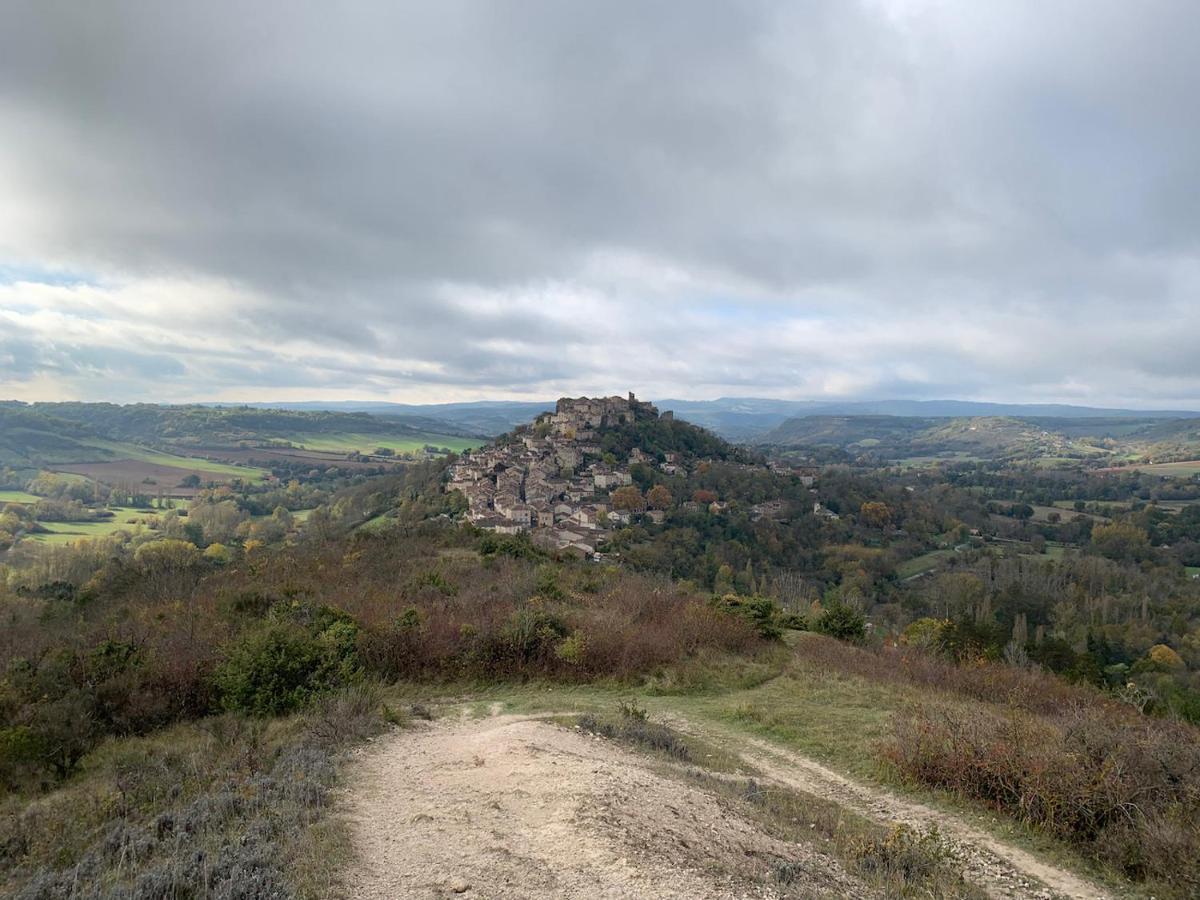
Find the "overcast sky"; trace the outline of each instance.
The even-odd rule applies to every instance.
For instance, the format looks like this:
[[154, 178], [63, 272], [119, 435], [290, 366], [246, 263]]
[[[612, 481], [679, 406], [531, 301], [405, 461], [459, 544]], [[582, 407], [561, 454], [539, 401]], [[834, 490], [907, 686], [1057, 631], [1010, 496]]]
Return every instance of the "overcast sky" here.
[[288, 2], [0, 0], [0, 398], [151, 400], [386, 399], [419, 402], [627, 391], [653, 397], [952, 398], [1200, 407], [1200, 2], [1144, 0], [837, 0], [801, 2]]

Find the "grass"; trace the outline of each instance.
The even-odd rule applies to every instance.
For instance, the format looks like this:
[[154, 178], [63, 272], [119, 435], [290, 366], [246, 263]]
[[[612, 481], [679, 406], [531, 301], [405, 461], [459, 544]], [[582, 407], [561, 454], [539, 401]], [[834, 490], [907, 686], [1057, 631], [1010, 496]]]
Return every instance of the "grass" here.
[[41, 498], [23, 491], [9, 490], [2, 490], [0, 493], [0, 503], [31, 504], [38, 502]]
[[1056, 506], [1032, 506], [1034, 513], [1032, 521], [1040, 523], [1049, 522], [1051, 515], [1057, 515], [1060, 522], [1070, 522], [1077, 516], [1082, 516], [1095, 520], [1108, 521], [1091, 513], [1077, 512], [1072, 508], [1068, 509]]
[[[804, 657], [806, 640], [825, 640], [794, 632], [789, 639], [797, 648], [750, 664], [732, 658], [699, 660], [690, 672], [687, 665], [636, 688], [613, 683], [584, 685], [463, 686], [455, 703], [464, 701], [481, 717], [500, 704], [507, 712], [606, 715], [633, 698], [653, 720], [669, 723], [681, 717], [699, 729], [707, 746], [718, 747], [725, 764], [712, 767], [726, 772], [737, 767], [728, 762], [746, 736], [764, 740], [801, 753], [866, 784], [875, 784], [956, 815], [1003, 840], [1054, 863], [1112, 886], [1117, 896], [1142, 897], [1148, 893], [1113, 874], [1102, 871], [1072, 847], [1005, 816], [944, 792], [907, 783], [881, 759], [877, 750], [891, 734], [895, 716], [934, 694], [964, 710], [978, 708], [980, 701], [902, 681], [879, 681], [836, 671]], [[429, 686], [398, 685], [390, 689], [402, 700], [429, 700]], [[692, 759], [708, 767], [705, 753], [692, 751]]]
[[910, 578], [934, 570], [955, 555], [953, 550], [935, 550], [917, 557], [907, 560], [897, 566], [897, 576], [903, 579]]
[[426, 446], [445, 447], [456, 453], [476, 447], [481, 441], [468, 438], [432, 433], [423, 433], [415, 435], [396, 435], [356, 433], [316, 434], [296, 433], [283, 439], [311, 450], [329, 452], [358, 452], [369, 454], [380, 448], [388, 448], [399, 454], [410, 454], [420, 451]]
[[106, 536], [121, 531], [136, 532], [144, 526], [129, 521], [135, 518], [143, 518], [156, 515], [158, 511], [151, 509], [139, 509], [131, 507], [112, 507], [108, 510], [113, 513], [113, 518], [89, 522], [44, 522], [39, 524], [49, 532], [30, 534], [27, 538], [41, 543], [55, 545], [66, 545], [82, 539], [92, 539]]
[[184, 897], [196, 896], [317, 898], [343, 895], [335, 874], [351, 857], [347, 827], [328, 814], [342, 752], [402, 718], [381, 705], [376, 689], [362, 685], [327, 697], [303, 715], [264, 721], [226, 715], [168, 728], [147, 737], [110, 739], [85, 758], [82, 771], [65, 784], [43, 795], [0, 797], [0, 896], [75, 897], [82, 886], [94, 888], [96, 896]]
[[1146, 464], [1127, 467], [1133, 470], [1168, 477], [1190, 478], [1200, 473], [1200, 460], [1187, 461], [1153, 464]]
[[178, 455], [155, 450], [130, 443], [112, 441], [96, 438], [89, 438], [85, 444], [113, 453], [112, 459], [129, 459], [191, 471], [192, 470], [255, 481], [261, 481], [270, 474], [265, 470], [246, 466], [237, 466], [196, 457]]
[[[796, 750], [863, 782], [882, 783], [929, 804], [947, 808], [1000, 837], [1077, 871], [1093, 871], [1067, 846], [947, 795], [899, 784], [875, 751], [890, 732], [893, 715], [932, 693], [929, 688], [903, 682], [881, 682], [839, 672], [806, 659], [805, 642], [816, 638], [792, 633], [789, 644], [751, 658], [710, 654], [667, 670], [637, 686], [612, 680], [581, 684], [527, 682], [522, 684], [401, 682], [384, 688], [371, 704], [386, 711], [419, 705], [482, 717], [497, 711], [592, 717], [596, 732], [606, 733], [615, 709], [644, 710], [651, 721], [669, 726], [682, 716], [690, 725], [679, 741], [660, 729], [617, 724], [611, 734], [668, 760], [686, 760], [709, 771], [734, 774], [736, 782], [701, 773], [706, 789], [727, 785], [742, 811], [774, 830], [814, 822], [818, 833], [828, 825], [838, 855], [872, 867], [893, 836], [824, 800], [795, 792], [757, 790], [737, 756], [739, 743], [752, 736]], [[349, 855], [345, 829], [325, 815], [325, 795], [336, 779], [315, 755], [315, 780], [304, 774], [301, 804], [291, 794], [261, 794], [262, 773], [273, 774], [290, 746], [312, 746], [313, 735], [331, 734], [344, 746], [349, 740], [335, 715], [328, 728], [311, 714], [262, 724], [257, 735], [231, 716], [178, 726], [150, 737], [109, 741], [87, 758], [80, 775], [39, 802], [36, 817], [4, 817], [20, 806], [0, 804], [0, 826], [42, 829], [28, 845], [38, 847], [38, 856], [9, 867], [15, 879], [41, 867], [70, 872], [102, 840], [128, 792], [133, 794], [133, 811], [124, 817], [142, 842], [162, 813], [184, 817], [225, 789], [223, 779], [234, 778], [236, 790], [250, 799], [245, 812], [214, 824], [201, 841], [215, 859], [237, 852], [264, 817], [284, 824], [271, 830], [273, 844], [264, 850], [269, 875], [296, 883], [299, 896], [337, 895], [330, 874]], [[178, 876], [182, 862], [171, 843], [158, 839], [130, 871], [108, 873], [129, 879], [141, 871], [165, 879]], [[1122, 881], [1118, 895], [1138, 896]], [[321, 866], [304, 864], [304, 856], [324, 861]], [[0, 894], [14, 884], [0, 879]], [[132, 776], [132, 788], [121, 787]]]
[[1186, 573], [1191, 577], [1200, 577], [1200, 567], [1193, 566], [1191, 567], [1185, 567]]
[[[714, 795], [772, 837], [796, 846], [811, 845], [838, 858], [845, 867], [888, 896], [954, 897], [984, 900], [987, 891], [966, 882], [961, 868], [936, 830], [921, 832], [903, 825], [885, 826], [861, 816], [831, 800], [778, 784], [764, 785], [748, 775], [737, 754], [651, 719], [647, 710], [633, 701], [620, 701], [617, 715], [582, 714], [575, 719], [575, 727], [686, 767], [658, 767], [666, 773]], [[807, 881], [811, 876], [808, 863], [778, 858], [770, 867], [769, 880], [785, 886]]]

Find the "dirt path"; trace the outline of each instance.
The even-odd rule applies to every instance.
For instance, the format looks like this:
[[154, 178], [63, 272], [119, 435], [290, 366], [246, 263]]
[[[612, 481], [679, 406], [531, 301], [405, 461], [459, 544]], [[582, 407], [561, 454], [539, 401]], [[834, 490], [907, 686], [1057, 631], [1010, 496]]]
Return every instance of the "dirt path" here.
[[904, 798], [880, 788], [855, 782], [808, 758], [770, 743], [741, 735], [718, 735], [687, 720], [670, 716], [670, 724], [679, 731], [719, 740], [726, 737], [735, 742], [744, 763], [772, 781], [831, 800], [875, 821], [903, 823], [923, 829], [936, 826], [969, 879], [997, 898], [1048, 898], [1067, 897], [1073, 900], [1109, 900], [1109, 893], [1093, 883], [1061, 868], [1043, 862], [1028, 852], [1004, 842], [953, 814]]
[[[778, 842], [704, 790], [656, 771], [645, 757], [604, 740], [526, 716], [493, 715], [485, 719], [454, 718], [389, 735], [362, 752], [351, 768], [346, 804], [359, 863], [347, 874], [346, 895], [361, 898], [472, 896], [495, 898], [741, 898], [782, 896], [773, 875], [781, 863], [797, 868], [807, 897], [871, 897], [870, 889], [817, 847]], [[807, 758], [740, 734], [720, 734], [674, 717], [672, 726], [740, 750], [744, 763], [768, 781], [826, 798], [876, 821], [938, 828], [969, 879], [997, 898], [1108, 898], [1103, 890], [998, 839], [954, 815], [848, 779]]]
[[793, 867], [811, 897], [870, 897], [872, 892], [821, 850], [776, 841], [701, 790], [653, 771], [644, 757], [597, 738], [528, 717], [498, 716], [479, 720], [457, 719], [387, 736], [363, 752], [352, 766], [346, 800], [358, 862], [347, 875], [346, 894], [359, 899], [462, 896], [497, 898], [673, 898], [699, 900], [777, 897], [772, 881], [772, 868], [781, 862]]

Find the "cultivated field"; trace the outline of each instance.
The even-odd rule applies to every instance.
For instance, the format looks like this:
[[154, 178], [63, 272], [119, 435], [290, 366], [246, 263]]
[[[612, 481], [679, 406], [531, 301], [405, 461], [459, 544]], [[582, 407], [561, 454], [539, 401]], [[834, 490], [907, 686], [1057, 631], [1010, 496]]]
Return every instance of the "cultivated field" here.
[[0, 492], [0, 503], [6, 503], [29, 504], [36, 503], [40, 498], [36, 496], [22, 491], [8, 490], [4, 490]]
[[145, 527], [140, 520], [157, 515], [157, 510], [136, 509], [129, 507], [113, 507], [108, 510], [114, 514], [112, 518], [91, 522], [43, 522], [38, 524], [49, 533], [36, 533], [27, 535], [28, 539], [45, 544], [70, 544], [79, 540], [100, 538], [121, 531], [134, 533]]
[[1189, 478], [1200, 474], [1200, 460], [1191, 460], [1176, 462], [1138, 465], [1122, 468], [1099, 470], [1106, 473], [1117, 473], [1129, 469], [1169, 477]]
[[347, 453], [357, 451], [368, 455], [378, 448], [389, 448], [398, 454], [418, 452], [427, 445], [459, 452], [479, 446], [481, 440], [431, 433], [401, 436], [392, 436], [380, 434], [347, 433], [325, 434], [306, 434], [298, 433], [283, 438], [310, 450]]

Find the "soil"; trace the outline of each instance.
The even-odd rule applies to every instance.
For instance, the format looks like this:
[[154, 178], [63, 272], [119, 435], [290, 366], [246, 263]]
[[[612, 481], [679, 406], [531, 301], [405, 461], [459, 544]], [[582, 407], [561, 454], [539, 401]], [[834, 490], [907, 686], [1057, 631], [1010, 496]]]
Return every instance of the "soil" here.
[[[485, 718], [452, 718], [387, 735], [361, 751], [351, 767], [344, 803], [358, 859], [345, 876], [345, 895], [370, 900], [463, 896], [495, 898], [693, 898], [872, 897], [874, 892], [817, 845], [777, 841], [721, 799], [658, 766], [652, 758], [591, 735], [536, 718], [495, 714]], [[724, 735], [759, 779], [821, 796], [876, 821], [938, 828], [968, 879], [996, 898], [1107, 898], [1106, 891], [995, 837], [961, 817], [849, 779], [808, 758], [744, 736]], [[670, 724], [679, 730], [704, 733], [692, 723], [674, 718]], [[782, 863], [792, 876], [785, 887], [776, 876]]]
[[[346, 805], [358, 860], [346, 877], [346, 894], [358, 898], [428, 898], [458, 896], [497, 898], [673, 898], [693, 900], [792, 897], [871, 897], [872, 892], [820, 849], [777, 841], [704, 791], [653, 770], [650, 759], [588, 734], [525, 717], [496, 716], [480, 720], [454, 720], [391, 735], [363, 752], [352, 767]], [[783, 893], [772, 884], [774, 867], [782, 862], [798, 868], [804, 891]]]

